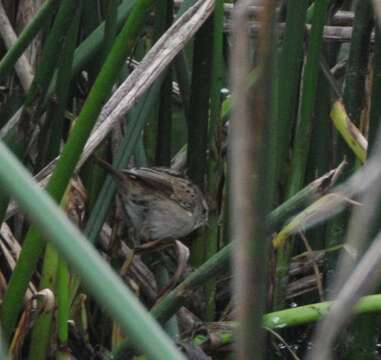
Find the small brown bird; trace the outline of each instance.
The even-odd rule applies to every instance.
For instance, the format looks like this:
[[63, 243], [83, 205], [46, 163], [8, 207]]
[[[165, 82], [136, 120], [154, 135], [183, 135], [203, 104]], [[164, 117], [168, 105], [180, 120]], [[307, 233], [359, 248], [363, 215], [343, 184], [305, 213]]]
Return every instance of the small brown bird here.
[[122, 197], [125, 209], [134, 229], [135, 235], [141, 242], [177, 239], [187, 235], [199, 227], [206, 224], [208, 219], [208, 206], [200, 189], [188, 179], [183, 176], [178, 172], [165, 167], [141, 168], [134, 168], [126, 170], [115, 170], [110, 164], [100, 161], [115, 178], [119, 186], [118, 190]]

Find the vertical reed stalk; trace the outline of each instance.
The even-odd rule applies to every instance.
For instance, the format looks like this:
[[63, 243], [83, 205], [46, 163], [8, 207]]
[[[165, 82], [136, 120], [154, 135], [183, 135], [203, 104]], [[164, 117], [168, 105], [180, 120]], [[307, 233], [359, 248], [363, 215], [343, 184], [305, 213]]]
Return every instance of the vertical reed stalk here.
[[247, 7], [251, 1], [242, 1], [236, 4], [237, 9], [233, 19], [234, 43], [232, 55], [233, 111], [231, 125], [230, 173], [231, 183], [231, 215], [232, 219], [231, 234], [235, 249], [234, 259], [235, 279], [234, 291], [236, 296], [237, 312], [240, 323], [236, 348], [240, 359], [251, 359], [254, 353], [257, 359], [262, 359], [264, 350], [263, 330], [261, 325], [266, 296], [267, 259], [269, 246], [266, 221], [273, 191], [268, 184], [269, 167], [267, 146], [269, 141], [269, 129], [273, 124], [272, 112], [273, 56], [275, 8], [276, 1], [263, 1], [263, 12], [260, 17], [261, 25], [258, 48], [258, 60], [261, 72], [254, 90], [247, 90], [247, 80], [250, 70]]

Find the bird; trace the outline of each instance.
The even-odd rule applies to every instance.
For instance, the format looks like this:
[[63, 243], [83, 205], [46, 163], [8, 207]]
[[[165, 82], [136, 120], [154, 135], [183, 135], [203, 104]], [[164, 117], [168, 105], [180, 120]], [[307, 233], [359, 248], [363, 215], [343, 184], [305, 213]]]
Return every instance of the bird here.
[[179, 171], [164, 167], [145, 167], [116, 170], [108, 163], [101, 159], [97, 160], [111, 173], [118, 186], [118, 191], [122, 199], [123, 205], [137, 241], [143, 243], [154, 241], [175, 240], [186, 236], [196, 229], [208, 223], [208, 205], [202, 192], [196, 184]]

